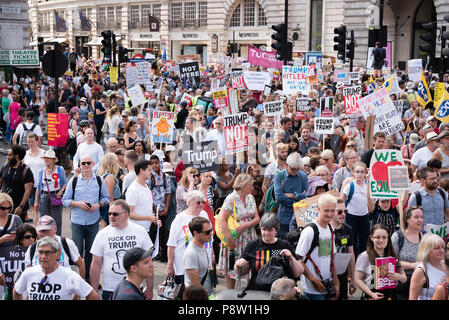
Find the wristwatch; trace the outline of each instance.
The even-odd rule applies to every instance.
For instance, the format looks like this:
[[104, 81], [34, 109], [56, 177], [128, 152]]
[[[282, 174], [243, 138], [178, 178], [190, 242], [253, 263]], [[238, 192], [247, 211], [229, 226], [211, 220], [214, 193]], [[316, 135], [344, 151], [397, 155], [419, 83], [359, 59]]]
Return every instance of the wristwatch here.
[[25, 206], [21, 204], [18, 206], [22, 209], [24, 209]]

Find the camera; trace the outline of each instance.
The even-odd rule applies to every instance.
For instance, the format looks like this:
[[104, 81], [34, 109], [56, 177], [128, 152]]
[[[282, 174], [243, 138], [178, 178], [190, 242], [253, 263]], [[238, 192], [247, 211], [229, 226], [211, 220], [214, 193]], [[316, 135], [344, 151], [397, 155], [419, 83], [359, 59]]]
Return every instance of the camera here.
[[332, 297], [336, 297], [336, 293], [333, 281], [332, 279], [328, 279], [326, 280], [322, 280], [322, 283], [326, 289], [327, 295], [332, 298]]

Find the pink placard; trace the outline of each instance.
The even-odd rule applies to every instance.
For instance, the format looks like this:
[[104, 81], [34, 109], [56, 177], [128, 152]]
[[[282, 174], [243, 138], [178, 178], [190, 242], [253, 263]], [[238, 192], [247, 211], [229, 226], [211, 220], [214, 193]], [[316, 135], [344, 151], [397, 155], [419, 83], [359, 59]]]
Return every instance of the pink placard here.
[[283, 64], [283, 62], [276, 59], [276, 52], [270, 52], [264, 51], [252, 45], [248, 45], [248, 62], [252, 65], [263, 66], [268, 68], [272, 68], [281, 69]]

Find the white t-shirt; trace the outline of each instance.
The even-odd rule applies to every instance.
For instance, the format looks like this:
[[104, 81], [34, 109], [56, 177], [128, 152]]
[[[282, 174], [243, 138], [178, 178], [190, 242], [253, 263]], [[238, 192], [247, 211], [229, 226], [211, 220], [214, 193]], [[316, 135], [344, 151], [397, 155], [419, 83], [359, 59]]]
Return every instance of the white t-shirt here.
[[78, 164], [84, 156], [89, 155], [95, 163], [95, 166], [99, 166], [100, 163], [104, 155], [104, 153], [103, 149], [100, 144], [99, 144], [95, 142], [91, 144], [86, 143], [88, 142], [84, 142], [79, 144], [78, 148], [73, 160], [73, 166], [74, 168], [78, 167]]
[[[189, 227], [188, 228], [189, 223], [194, 217], [184, 212], [180, 212], [182, 213], [177, 214], [171, 225], [167, 246], [174, 247], [174, 263], [175, 275], [184, 275], [184, 266], [183, 259], [185, 251], [190, 242], [193, 238], [193, 236], [190, 232]], [[212, 240], [204, 245], [209, 257], [209, 261], [213, 262], [212, 261]], [[203, 217], [209, 220], [207, 213], [205, 211], [201, 211], [199, 216]]]
[[45, 168], [45, 163], [43, 159], [41, 157], [45, 155], [45, 150], [41, 149], [40, 148], [40, 153], [36, 156], [34, 157], [30, 156], [30, 150], [27, 150], [26, 154], [24, 158], [24, 162], [31, 170], [33, 174], [34, 182], [34, 187], [38, 187], [38, 178], [39, 170], [43, 168]]
[[122, 188], [122, 192], [125, 192], [127, 189], [136, 178], [136, 174], [134, 170], [133, 170], [126, 174], [126, 175], [123, 180]]
[[75, 272], [68, 268], [59, 267], [54, 271], [47, 275], [46, 283], [40, 286], [40, 284], [45, 275], [40, 265], [38, 265], [25, 270], [15, 285], [15, 289], [19, 294], [23, 295], [27, 294], [29, 300], [72, 300], [74, 293], [82, 298], [86, 297], [92, 292], [92, 287]]
[[[61, 237], [55, 234], [55, 237], [59, 243], [61, 247], [61, 254], [60, 258], [58, 262], [61, 267], [70, 268], [69, 260], [69, 256], [66, 254], [62, 245]], [[78, 249], [73, 240], [66, 238], [67, 243], [70, 253], [71, 258], [75, 263], [79, 259], [80, 255]], [[34, 257], [30, 257], [31, 251], [31, 247], [28, 248], [25, 254], [25, 265], [27, 266], [31, 265], [34, 266], [39, 265], [38, 260], [37, 247], [35, 251]]]
[[422, 147], [414, 153], [411, 159], [411, 164], [415, 166], [419, 169], [423, 168], [427, 166], [427, 162], [433, 157], [433, 152], [431, 151], [426, 147]]
[[[330, 228], [323, 229], [319, 224], [314, 221], [314, 223], [318, 226], [319, 234], [319, 245], [311, 253], [311, 258], [319, 268], [321, 275], [324, 280], [332, 278], [332, 275], [330, 270], [332, 241]], [[314, 236], [314, 232], [311, 227], [307, 227], [302, 232], [296, 248], [296, 254], [303, 257], [303, 261], [311, 246]], [[323, 294], [317, 291], [311, 282], [303, 275], [301, 275], [301, 286], [305, 292], [312, 294]], [[313, 263], [308, 259], [306, 263], [307, 268], [316, 278], [321, 279], [315, 270]], [[336, 251], [336, 247], [334, 243], [334, 254]]]
[[[137, 181], [133, 181], [126, 191], [126, 201], [129, 206], [134, 206], [133, 212], [143, 216], [149, 216], [153, 215], [153, 198], [151, 190], [145, 185], [145, 186], [140, 185]], [[148, 232], [151, 226], [151, 221], [145, 220], [134, 220], [130, 219], [130, 221], [142, 226]]]
[[[17, 144], [21, 145], [21, 139], [23, 134], [25, 133], [24, 126], [29, 130], [33, 127], [34, 123], [30, 123], [22, 122], [16, 129], [15, 134], [17, 134]], [[35, 133], [38, 137], [42, 137], [43, 135], [41, 127], [38, 125], [36, 125], [32, 132], [33, 133]]]
[[126, 275], [126, 271], [123, 266], [123, 257], [128, 249], [138, 247], [147, 250], [154, 246], [146, 230], [134, 223], [128, 221], [128, 226], [122, 230], [109, 225], [98, 232], [92, 245], [91, 252], [92, 254], [103, 258], [103, 263], [102, 267], [103, 275], [103, 289], [107, 291], [114, 291], [118, 284]]
[[[354, 185], [354, 192], [350, 202], [348, 204], [347, 209], [350, 214], [357, 216], [364, 216], [369, 213], [367, 203], [367, 194], [366, 196], [367, 187], [365, 182], [361, 188], [355, 181], [353, 181]], [[342, 192], [348, 196], [350, 192], [350, 184], [352, 183], [347, 183]]]

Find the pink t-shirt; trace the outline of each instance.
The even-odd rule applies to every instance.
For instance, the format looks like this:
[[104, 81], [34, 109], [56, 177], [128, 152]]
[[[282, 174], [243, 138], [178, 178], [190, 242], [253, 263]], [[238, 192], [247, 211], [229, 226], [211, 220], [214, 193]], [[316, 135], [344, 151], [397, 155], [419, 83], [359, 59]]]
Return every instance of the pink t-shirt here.
[[20, 109], [21, 105], [17, 102], [12, 102], [9, 107], [10, 109], [10, 119], [11, 123], [10, 125], [11, 129], [15, 130], [17, 128], [17, 124], [15, 123], [18, 116], [18, 110]]

